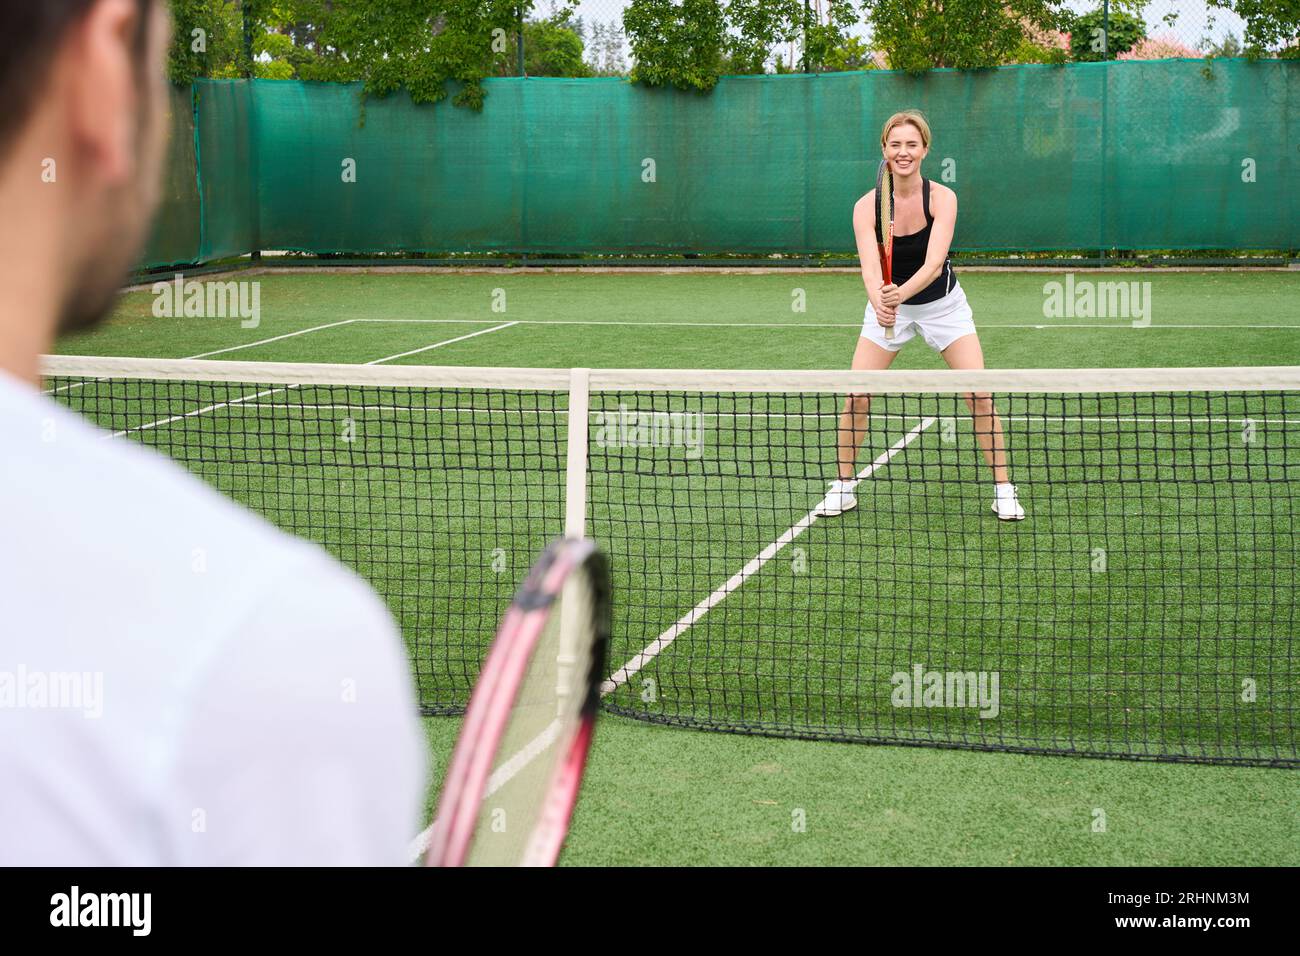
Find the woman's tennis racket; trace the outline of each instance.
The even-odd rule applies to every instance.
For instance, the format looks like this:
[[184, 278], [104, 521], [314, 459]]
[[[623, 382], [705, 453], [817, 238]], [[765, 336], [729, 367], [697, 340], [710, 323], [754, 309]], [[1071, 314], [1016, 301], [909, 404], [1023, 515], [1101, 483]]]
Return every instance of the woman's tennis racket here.
[[[875, 212], [878, 247], [880, 259], [883, 284], [891, 284], [892, 278], [893, 182], [888, 160], [882, 159], [878, 167], [875, 190]], [[894, 337], [894, 326], [885, 326], [884, 331], [885, 338], [891, 341]]]
[[439, 866], [554, 866], [567, 831], [593, 734], [610, 633], [610, 585], [607, 561], [591, 541], [573, 539], [554, 542], [539, 558], [506, 613], [475, 686], [453, 754], [431, 832], [426, 864]]

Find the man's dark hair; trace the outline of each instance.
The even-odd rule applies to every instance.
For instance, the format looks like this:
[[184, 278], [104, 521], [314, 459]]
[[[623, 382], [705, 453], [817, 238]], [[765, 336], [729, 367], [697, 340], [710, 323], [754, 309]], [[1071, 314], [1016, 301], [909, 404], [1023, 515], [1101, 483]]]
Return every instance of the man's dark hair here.
[[[4, 32], [0, 39], [0, 158], [6, 153], [12, 139], [28, 120], [39, 97], [53, 59], [68, 30], [88, 13], [98, 0], [0, 0], [0, 23], [4, 23]], [[138, 56], [143, 59], [150, 12], [155, 0], [135, 0], [140, 11], [132, 44]]]

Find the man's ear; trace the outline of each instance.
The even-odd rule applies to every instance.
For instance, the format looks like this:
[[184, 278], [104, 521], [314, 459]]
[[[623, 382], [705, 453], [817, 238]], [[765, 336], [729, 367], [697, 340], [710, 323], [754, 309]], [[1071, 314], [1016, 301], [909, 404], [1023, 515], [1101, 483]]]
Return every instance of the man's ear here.
[[77, 165], [85, 174], [117, 186], [135, 175], [138, 97], [137, 80], [139, 72], [134, 42], [141, 10], [136, 0], [96, 0], [84, 18], [75, 26], [61, 50], [51, 81], [57, 84], [67, 106], [70, 140], [80, 154]]

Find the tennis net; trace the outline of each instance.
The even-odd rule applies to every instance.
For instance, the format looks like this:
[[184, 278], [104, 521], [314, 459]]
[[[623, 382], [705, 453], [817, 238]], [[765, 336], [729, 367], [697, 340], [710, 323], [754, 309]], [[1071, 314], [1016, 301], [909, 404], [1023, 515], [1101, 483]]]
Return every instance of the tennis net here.
[[[605, 708], [638, 719], [709, 729], [810, 738], [1300, 767], [1297, 745], [1296, 513], [1300, 500], [1300, 368], [867, 373], [532, 370], [346, 366], [47, 357], [46, 390], [116, 436], [152, 446], [285, 529], [317, 541], [372, 582], [393, 609], [408, 642], [424, 712], [460, 712], [517, 578], [547, 542], [562, 533], [590, 533], [610, 554], [615, 576], [615, 634]], [[817, 513], [843, 454], [842, 414], [848, 394], [874, 396], [852, 434], [855, 508], [833, 517]], [[993, 412], [1025, 520], [1000, 522], [992, 512], [995, 479], [976, 432], [994, 433]], [[992, 402], [967, 406], [969, 393]]]

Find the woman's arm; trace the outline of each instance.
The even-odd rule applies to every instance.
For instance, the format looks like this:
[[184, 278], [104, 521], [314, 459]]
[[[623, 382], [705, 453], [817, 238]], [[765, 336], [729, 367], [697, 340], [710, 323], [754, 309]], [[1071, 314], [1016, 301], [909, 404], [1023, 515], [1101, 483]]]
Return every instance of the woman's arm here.
[[853, 213], [853, 225], [863, 281], [873, 309], [878, 313], [882, 310], [880, 295], [882, 284], [881, 264], [875, 234], [874, 211], [874, 197], [875, 193], [874, 189], [856, 203]]
[[924, 263], [912, 278], [899, 287], [899, 301], [904, 302], [925, 288], [938, 277], [947, 258], [954, 233], [957, 213], [957, 198], [949, 188], [932, 188], [930, 199], [931, 214], [934, 220]]

